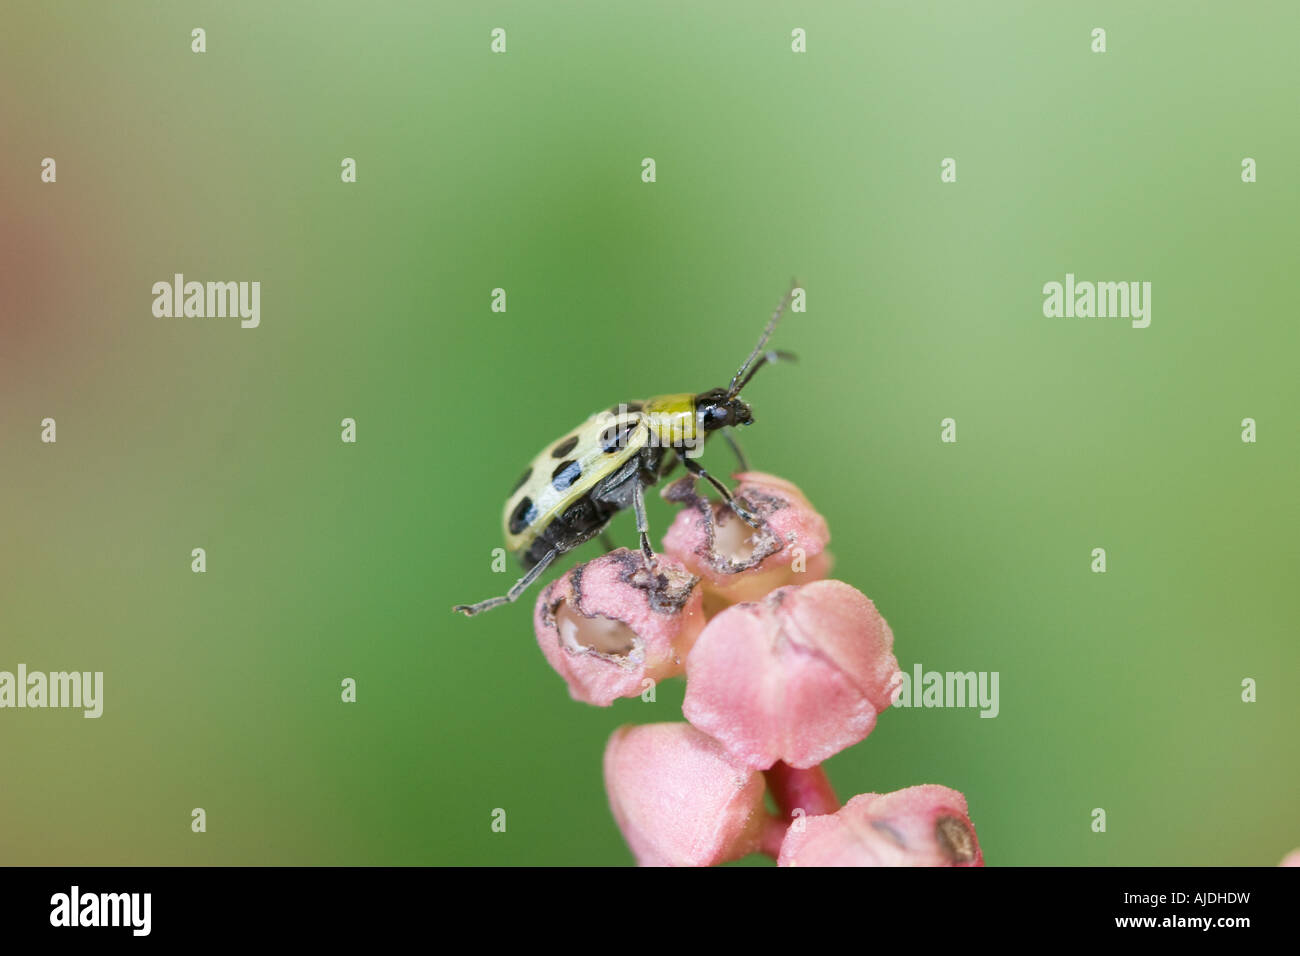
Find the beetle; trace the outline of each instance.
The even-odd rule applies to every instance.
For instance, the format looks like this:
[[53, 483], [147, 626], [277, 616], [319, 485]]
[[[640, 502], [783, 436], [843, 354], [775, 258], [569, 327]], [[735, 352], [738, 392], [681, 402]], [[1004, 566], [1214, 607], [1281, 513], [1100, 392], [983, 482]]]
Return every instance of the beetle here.
[[601, 535], [615, 514], [633, 508], [645, 567], [653, 572], [656, 556], [650, 544], [644, 498], [646, 490], [672, 471], [679, 460], [689, 474], [708, 481], [738, 516], [753, 528], [761, 528], [759, 520], [734, 498], [728, 487], [696, 461], [706, 439], [721, 430], [744, 471], [749, 469], [730, 429], [754, 423], [750, 406], [740, 399], [740, 392], [766, 363], [795, 359], [788, 351], [762, 351], [798, 286], [792, 285], [771, 317], [753, 350], [725, 388], [660, 396], [643, 401], [627, 402], [597, 413], [540, 452], [517, 481], [506, 502], [502, 518], [506, 549], [519, 561], [525, 573], [506, 594], [469, 605], [457, 605], [452, 609], [470, 616], [515, 601], [557, 557]]

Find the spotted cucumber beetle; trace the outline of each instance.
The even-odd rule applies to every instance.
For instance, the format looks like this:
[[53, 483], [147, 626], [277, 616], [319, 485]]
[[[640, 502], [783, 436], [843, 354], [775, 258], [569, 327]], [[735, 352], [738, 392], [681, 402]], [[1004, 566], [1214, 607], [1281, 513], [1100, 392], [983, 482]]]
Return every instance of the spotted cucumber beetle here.
[[543, 449], [519, 478], [504, 507], [503, 522], [506, 547], [527, 572], [505, 594], [470, 605], [457, 605], [452, 609], [470, 616], [515, 601], [557, 557], [602, 534], [615, 513], [633, 507], [645, 568], [653, 570], [655, 554], [650, 544], [644, 498], [645, 488], [654, 485], [680, 462], [691, 475], [708, 481], [742, 520], [757, 530], [760, 522], [733, 497], [727, 486], [696, 462], [705, 440], [720, 429], [745, 471], [749, 469], [730, 428], [754, 423], [749, 405], [740, 399], [740, 392], [762, 366], [773, 361], [795, 359], [789, 352], [762, 351], [798, 286], [792, 285], [771, 317], [752, 352], [733, 377], [728, 388], [660, 396], [644, 401], [628, 402], [595, 414], [567, 435]]

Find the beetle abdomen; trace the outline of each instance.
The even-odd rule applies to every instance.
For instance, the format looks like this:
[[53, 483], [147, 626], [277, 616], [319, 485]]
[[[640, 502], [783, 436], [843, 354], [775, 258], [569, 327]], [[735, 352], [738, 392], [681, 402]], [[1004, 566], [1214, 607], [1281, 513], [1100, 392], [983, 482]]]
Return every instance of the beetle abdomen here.
[[[591, 494], [598, 484], [612, 476], [645, 446], [650, 435], [640, 411], [599, 411], [571, 433], [548, 445], [536, 456], [508, 498], [502, 515], [506, 547], [527, 569], [537, 562], [551, 546], [565, 551], [597, 533], [611, 515]], [[553, 534], [545, 534], [554, 525]], [[534, 553], [545, 543], [541, 553]]]

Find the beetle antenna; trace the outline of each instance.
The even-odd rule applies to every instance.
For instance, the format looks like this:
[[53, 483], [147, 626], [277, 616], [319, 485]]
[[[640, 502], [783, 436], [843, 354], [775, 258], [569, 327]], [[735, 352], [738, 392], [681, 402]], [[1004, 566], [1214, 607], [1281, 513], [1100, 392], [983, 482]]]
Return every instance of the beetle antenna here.
[[737, 396], [761, 368], [769, 362], [784, 361], [797, 361], [796, 356], [792, 353], [782, 350], [770, 350], [762, 355], [750, 368], [735, 390]]
[[746, 377], [745, 373], [749, 370], [751, 365], [759, 355], [782, 316], [785, 309], [789, 303], [797, 286], [797, 280], [792, 280], [791, 287], [783, 297], [777, 308], [771, 317], [753, 350], [732, 379], [727, 392], [727, 399], [735, 397], [752, 376]]

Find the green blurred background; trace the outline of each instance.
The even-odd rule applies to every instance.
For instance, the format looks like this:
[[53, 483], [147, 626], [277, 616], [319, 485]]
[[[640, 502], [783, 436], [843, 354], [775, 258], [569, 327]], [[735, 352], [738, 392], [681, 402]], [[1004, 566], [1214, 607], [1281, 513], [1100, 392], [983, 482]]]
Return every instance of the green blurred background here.
[[[535, 646], [527, 602], [469, 621], [449, 607], [501, 592], [514, 577], [490, 572], [503, 496], [534, 451], [600, 406], [726, 382], [794, 273], [808, 288], [808, 313], [789, 317], [775, 340], [802, 362], [765, 372], [747, 392], [759, 423], [743, 436], [755, 465], [795, 480], [830, 521], [838, 576], [870, 594], [893, 625], [902, 667], [1000, 672], [1001, 716], [988, 721], [972, 710], [896, 710], [828, 767], [841, 796], [936, 781], [965, 792], [989, 864], [1273, 864], [1300, 843], [1297, 612], [1297, 148], [1294, 4], [981, 4], [567, 3], [40, 3], [7, 6], [0, 38], [0, 386], [0, 669], [104, 670], [105, 715], [95, 722], [70, 711], [0, 711], [0, 860], [18, 864], [627, 864], [631, 859], [609, 814], [600, 774], [604, 741], [618, 724], [680, 719], [681, 682], [605, 710], [574, 703]], [[262, 322], [153, 318], [151, 285], [179, 272], [194, 280], [260, 280]], [[1078, 278], [1153, 282], [1153, 324], [1043, 317], [1043, 283]], [[43, 417], [58, 419], [58, 444], [38, 441]], [[1108, 549], [1108, 574], [1089, 572], [1093, 547]], [[357, 159], [358, 183], [340, 183], [341, 158]], [[1240, 702], [1242, 678], [1259, 680], [1258, 703]], [[342, 418], [357, 419], [358, 444], [340, 443]], [[957, 419], [958, 444], [939, 443], [944, 417]], [[488, 52], [496, 26], [509, 31], [506, 55]], [[358, 703], [340, 703], [342, 678], [358, 680]], [[1240, 182], [1244, 156], [1258, 160], [1259, 183]], [[1092, 28], [1108, 30], [1108, 53], [1090, 52]], [[790, 52], [791, 28], [807, 30], [808, 53]], [[193, 547], [207, 548], [207, 574], [190, 572]], [[39, 181], [44, 156], [57, 159], [58, 183]], [[957, 159], [958, 182], [940, 183], [942, 158]], [[489, 311], [493, 288], [508, 290], [508, 313]], [[191, 833], [191, 808], [206, 808], [208, 832]], [[1258, 420], [1258, 444], [1239, 440], [1246, 416]], [[1108, 811], [1108, 833], [1090, 831], [1092, 808]], [[207, 30], [207, 53], [191, 53], [191, 28]], [[656, 497], [650, 518], [662, 530], [672, 511]], [[645, 156], [657, 160], [658, 182], [640, 182]], [[491, 832], [492, 809], [507, 810], [507, 832]], [[721, 446], [704, 459], [728, 470]]]

